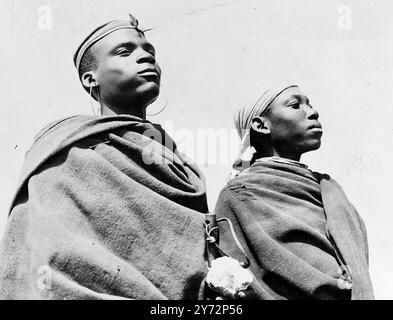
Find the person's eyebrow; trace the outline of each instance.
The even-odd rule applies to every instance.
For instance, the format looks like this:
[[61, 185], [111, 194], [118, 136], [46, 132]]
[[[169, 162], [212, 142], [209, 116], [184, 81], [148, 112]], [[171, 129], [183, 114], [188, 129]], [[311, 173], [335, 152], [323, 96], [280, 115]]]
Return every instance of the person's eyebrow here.
[[284, 105], [288, 105], [291, 101], [292, 103], [294, 99], [299, 100], [298, 97], [300, 96], [296, 95], [293, 95], [289, 97], [284, 103]]
[[308, 105], [310, 102], [308, 97], [304, 95], [301, 95], [295, 94], [293, 95], [289, 98], [286, 100], [285, 105], [286, 105], [294, 99], [297, 99], [300, 103], [304, 98], [306, 102]]
[[124, 47], [126, 48], [130, 48], [134, 49], [136, 46], [134, 42], [130, 41], [127, 41], [120, 43], [116, 45], [111, 49], [109, 53], [112, 54], [114, 54], [115, 53], [117, 49]]
[[[134, 49], [138, 46], [132, 41], [126, 41], [116, 45], [116, 46], [111, 49], [109, 53], [111, 54], [115, 54], [116, 50], [123, 47], [126, 48]], [[145, 50], [147, 51], [151, 51], [155, 52], [155, 49], [153, 45], [146, 41], [146, 42], [143, 43], [141, 47]]]

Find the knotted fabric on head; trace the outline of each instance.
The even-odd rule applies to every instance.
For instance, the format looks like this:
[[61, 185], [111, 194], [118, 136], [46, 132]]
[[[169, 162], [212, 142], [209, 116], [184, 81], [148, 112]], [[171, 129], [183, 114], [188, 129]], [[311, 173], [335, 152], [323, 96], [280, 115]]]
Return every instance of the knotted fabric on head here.
[[280, 82], [270, 86], [270, 90], [260, 84], [256, 84], [246, 88], [239, 97], [235, 108], [233, 112], [234, 123], [239, 135], [241, 142], [239, 155], [232, 166], [232, 170], [229, 178], [232, 179], [250, 166], [253, 159], [254, 153], [257, 151], [251, 146], [250, 139], [250, 130], [253, 118], [261, 116], [274, 100], [279, 95], [285, 90], [292, 87], [296, 87], [298, 86], [287, 82]]
[[122, 29], [132, 29], [137, 30], [143, 37], [145, 32], [138, 28], [138, 20], [133, 16], [129, 13], [129, 21], [125, 20], [113, 20], [106, 23], [98, 27], [89, 34], [82, 42], [76, 51], [74, 55], [74, 64], [77, 69], [78, 73], [79, 73], [80, 64], [84, 54], [91, 46], [111, 33], [117, 30]]

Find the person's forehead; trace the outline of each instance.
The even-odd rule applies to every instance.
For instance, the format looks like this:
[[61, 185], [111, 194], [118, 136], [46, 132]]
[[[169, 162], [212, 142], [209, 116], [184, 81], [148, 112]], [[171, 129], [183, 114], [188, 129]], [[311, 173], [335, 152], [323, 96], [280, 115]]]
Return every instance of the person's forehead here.
[[107, 53], [114, 48], [122, 44], [128, 43], [136, 45], [141, 45], [150, 44], [146, 39], [141, 33], [134, 29], [121, 29], [113, 32], [106, 36], [95, 44], [94, 43], [93, 50], [97, 53]]

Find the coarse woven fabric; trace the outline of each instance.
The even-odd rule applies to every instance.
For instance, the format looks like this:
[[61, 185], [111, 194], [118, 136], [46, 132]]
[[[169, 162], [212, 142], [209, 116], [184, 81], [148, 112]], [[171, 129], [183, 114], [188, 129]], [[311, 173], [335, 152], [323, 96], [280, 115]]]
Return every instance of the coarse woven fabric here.
[[177, 151], [174, 143], [161, 127], [135, 117], [125, 116], [75, 116], [50, 124], [36, 138], [32, 147], [27, 153], [18, 188], [11, 208], [6, 230], [0, 246], [0, 298], [5, 299], [196, 299], [200, 297], [198, 292], [207, 271], [204, 260], [204, 213], [208, 212], [204, 178], [198, 168]]
[[[305, 168], [287, 164], [264, 160], [257, 160], [250, 168], [228, 183], [220, 193], [215, 210], [218, 219], [226, 217], [232, 221], [237, 235], [251, 261], [250, 268], [256, 279], [251, 286], [254, 299], [374, 299], [373, 290], [368, 269], [368, 249], [365, 225], [353, 205], [349, 202], [340, 186], [329, 176], [315, 173]], [[220, 247], [231, 256], [244, 261], [244, 257], [236, 246], [226, 223], [220, 221]], [[342, 273], [338, 265], [348, 265], [353, 281], [352, 290], [344, 289], [338, 280]], [[342, 256], [343, 263], [339, 263], [338, 255]], [[333, 240], [328, 240], [328, 234]]]

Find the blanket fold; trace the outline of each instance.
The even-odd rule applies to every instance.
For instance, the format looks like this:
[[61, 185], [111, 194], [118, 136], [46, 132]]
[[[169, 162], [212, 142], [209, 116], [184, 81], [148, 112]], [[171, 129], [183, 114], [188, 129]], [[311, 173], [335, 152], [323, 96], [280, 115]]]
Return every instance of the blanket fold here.
[[[337, 183], [327, 175], [320, 175], [311, 171], [304, 167], [260, 159], [253, 164], [250, 169], [229, 182], [220, 194], [215, 210], [218, 218], [227, 217], [232, 221], [237, 235], [251, 261], [251, 267], [256, 279], [251, 287], [257, 298], [264, 299], [374, 299], [373, 292], [368, 270], [368, 255], [366, 231], [362, 220]], [[241, 260], [241, 254], [232, 240], [229, 229], [224, 224], [220, 229], [220, 247], [228, 254]], [[348, 266], [351, 278], [344, 278], [343, 269]], [[352, 290], [348, 289], [346, 279], [353, 279]], [[330, 242], [328, 236], [335, 240]]]
[[207, 270], [204, 261], [204, 213], [208, 213], [204, 178], [198, 168], [177, 151], [175, 144], [161, 127], [135, 117], [127, 116], [76, 116], [55, 122], [48, 126], [36, 137], [35, 142], [27, 154], [15, 197], [11, 207], [8, 224], [0, 246], [0, 299], [196, 299]]

